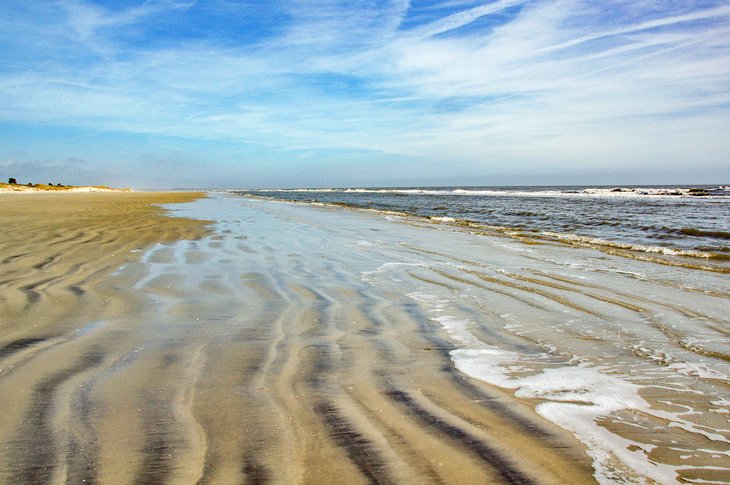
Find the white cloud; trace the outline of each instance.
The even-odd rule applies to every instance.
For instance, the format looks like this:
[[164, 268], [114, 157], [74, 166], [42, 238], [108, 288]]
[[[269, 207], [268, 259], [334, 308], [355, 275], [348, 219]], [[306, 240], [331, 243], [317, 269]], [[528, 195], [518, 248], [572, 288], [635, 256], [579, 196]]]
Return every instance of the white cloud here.
[[[458, 163], [473, 170], [490, 170], [490, 161], [509, 160], [526, 168], [540, 159], [561, 166], [576, 166], [590, 158], [599, 167], [613, 159], [679, 163], [697, 152], [716, 165], [730, 148], [730, 141], [720, 134], [730, 126], [730, 6], [673, 10], [662, 2], [653, 6], [579, 0], [468, 2], [444, 2], [440, 10], [428, 9], [428, 18], [443, 11], [441, 18], [414, 26], [407, 22], [415, 8], [404, 0], [352, 5], [335, 2], [288, 2], [285, 23], [278, 34], [238, 45], [215, 37], [154, 46], [154, 37], [144, 48], [109, 39], [134, 23], [141, 31], [158, 16], [194, 7], [190, 2], [148, 2], [116, 12], [81, 1], [65, 4], [66, 24], [51, 32], [40, 22], [18, 22], [12, 35], [32, 35], [50, 44], [59, 31], [69, 31], [79, 44], [72, 43], [54, 62], [6, 58], [0, 71], [0, 121], [38, 123], [232, 143], [266, 153], [368, 152], [376, 156]], [[493, 24], [484, 29], [472, 25], [476, 22]], [[606, 12], [620, 10], [609, 22]]]

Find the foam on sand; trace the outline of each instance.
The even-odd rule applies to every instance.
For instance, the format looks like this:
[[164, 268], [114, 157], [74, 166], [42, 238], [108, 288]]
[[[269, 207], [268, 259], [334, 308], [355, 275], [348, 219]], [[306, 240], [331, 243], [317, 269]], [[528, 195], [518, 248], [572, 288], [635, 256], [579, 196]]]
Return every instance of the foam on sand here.
[[[661, 483], [679, 483], [676, 476], [685, 467], [654, 462], [649, 456], [655, 445], [625, 438], [600, 424], [598, 420], [612, 417], [622, 412], [652, 416], [693, 434], [703, 436], [714, 443], [730, 443], [723, 434], [711, 432], [683, 417], [684, 413], [694, 414], [693, 409], [675, 412], [654, 409], [639, 393], [647, 387], [632, 381], [629, 376], [607, 366], [599, 366], [574, 358], [567, 362], [558, 363], [548, 354], [524, 355], [519, 352], [486, 344], [474, 335], [473, 329], [479, 325], [467, 318], [454, 316], [458, 311], [451, 300], [435, 294], [412, 292], [408, 296], [426, 305], [430, 319], [441, 324], [453, 341], [461, 348], [449, 352], [456, 369], [469, 376], [499, 387], [513, 390], [516, 397], [534, 400], [536, 412], [550, 421], [571, 432], [585, 444], [593, 461], [596, 481], [603, 484], [628, 483], [643, 483], [643, 476]], [[728, 376], [699, 364], [673, 363], [667, 369], [681, 374], [726, 380]]]

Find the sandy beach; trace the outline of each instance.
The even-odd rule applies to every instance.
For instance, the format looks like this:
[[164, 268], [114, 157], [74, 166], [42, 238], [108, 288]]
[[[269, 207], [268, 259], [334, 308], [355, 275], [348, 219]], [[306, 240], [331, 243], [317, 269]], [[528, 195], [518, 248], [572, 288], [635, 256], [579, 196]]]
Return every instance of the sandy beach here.
[[3, 443], [0, 455], [0, 483], [41, 483], [58, 476], [53, 464], [58, 451], [54, 444], [56, 433], [80, 432], [69, 423], [54, 425], [59, 386], [79, 378], [93, 362], [101, 363], [103, 351], [77, 347], [75, 341], [90, 324], [117, 318], [141, 303], [124, 288], [105, 286], [110, 275], [124, 264], [136, 260], [154, 244], [186, 239], [199, 239], [208, 233], [204, 222], [167, 218], [162, 208], [151, 205], [195, 200], [203, 194], [185, 193], [115, 193], [0, 193], [0, 202], [0, 358], [0, 409], [0, 439]]
[[101, 194], [0, 194], [0, 483], [621, 483], [679, 483], [679, 478], [717, 484], [730, 479], [730, 441], [726, 411], [730, 393], [727, 377], [728, 285], [723, 275], [658, 265], [557, 244], [528, 244], [380, 214], [240, 198], [219, 194], [109, 193]]
[[[88, 315], [99, 315], [100, 308], [84, 308], [88, 313], [81, 313], [87, 291], [93, 293], [97, 285], [123, 264], [139, 258], [143, 252], [154, 244], [186, 239], [198, 239], [206, 234], [205, 223], [164, 217], [162, 208], [151, 205], [190, 201], [203, 195], [199, 193], [67, 193], [0, 193], [0, 254], [2, 281], [2, 322], [0, 326], [3, 341], [32, 337], [34, 332], [41, 334], [72, 331]], [[89, 303], [98, 298], [92, 296]]]

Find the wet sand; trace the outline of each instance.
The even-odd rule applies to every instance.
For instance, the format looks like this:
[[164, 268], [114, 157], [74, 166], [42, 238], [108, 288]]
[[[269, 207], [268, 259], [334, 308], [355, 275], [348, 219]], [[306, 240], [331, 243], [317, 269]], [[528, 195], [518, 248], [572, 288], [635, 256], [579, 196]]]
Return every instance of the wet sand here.
[[[194, 195], [152, 194], [81, 194], [50, 197], [35, 195], [0, 199], [1, 235], [0, 422], [0, 483], [519, 483], [670, 482], [677, 475], [719, 483], [728, 477], [727, 416], [719, 412], [728, 396], [721, 337], [727, 334], [727, 282], [717, 276], [629, 261], [578, 248], [529, 245], [365, 213], [218, 196], [169, 207], [185, 218], [167, 218], [147, 204]], [[704, 325], [689, 341], [686, 325]], [[210, 232], [193, 218], [217, 221]]]
[[[161, 207], [151, 205], [190, 201], [205, 195], [198, 193], [120, 193], [56, 193], [0, 194], [0, 410], [0, 483], [43, 483], [68, 473], [57, 466], [61, 449], [74, 454], [78, 464], [83, 464], [88, 450], [78, 449], [71, 436], [82, 435], [91, 426], [76, 397], [73, 402], [64, 402], [69, 385], [91, 375], [90, 370], [105, 362], [106, 350], [97, 344], [87, 347], [78, 341], [94, 325], [113, 320], [143, 304], [123, 287], [107, 285], [108, 279], [122, 265], [139, 259], [153, 244], [200, 238], [209, 233], [205, 222], [169, 218]], [[69, 481], [76, 482], [71, 473]]]
[[[3, 341], [21, 338], [34, 338], [32, 334], [63, 333], [73, 330], [89, 316], [103, 316], [103, 308], [92, 306], [98, 295], [90, 295], [88, 302], [83, 298], [123, 264], [137, 259], [154, 244], [186, 239], [199, 239], [208, 233], [205, 222], [176, 219], [164, 216], [165, 210], [152, 204], [188, 202], [205, 195], [200, 193], [48, 193], [20, 194], [0, 193], [0, 287], [2, 291], [2, 319], [0, 330]], [[109, 302], [103, 302], [103, 307], [109, 306]]]

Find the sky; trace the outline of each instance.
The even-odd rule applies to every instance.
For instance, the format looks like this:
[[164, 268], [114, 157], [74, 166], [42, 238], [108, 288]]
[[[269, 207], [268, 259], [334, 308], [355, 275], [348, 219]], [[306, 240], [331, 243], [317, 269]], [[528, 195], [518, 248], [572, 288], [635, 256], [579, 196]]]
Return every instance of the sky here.
[[498, 0], [494, 1], [430, 0], [297, 1], [173, 0], [123, 1], [113, 0], [0, 0], [0, 181], [11, 176], [23, 183], [103, 184], [139, 188], [226, 188], [445, 185], [695, 184], [730, 183], [730, 1], [658, 0]]

